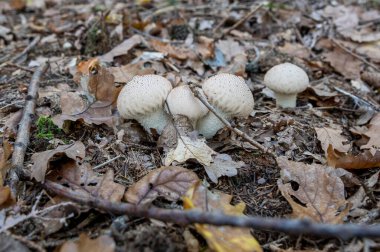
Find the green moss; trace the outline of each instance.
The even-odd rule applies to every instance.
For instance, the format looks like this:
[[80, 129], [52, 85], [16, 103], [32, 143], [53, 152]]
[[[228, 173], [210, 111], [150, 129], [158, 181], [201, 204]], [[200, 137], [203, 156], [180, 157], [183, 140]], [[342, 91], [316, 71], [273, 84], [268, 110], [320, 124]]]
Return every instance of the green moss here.
[[37, 132], [36, 137], [38, 138], [45, 139], [49, 140], [54, 138], [54, 134], [56, 134], [60, 133], [60, 129], [55, 125], [54, 124], [51, 118], [47, 116], [40, 116], [37, 121]]

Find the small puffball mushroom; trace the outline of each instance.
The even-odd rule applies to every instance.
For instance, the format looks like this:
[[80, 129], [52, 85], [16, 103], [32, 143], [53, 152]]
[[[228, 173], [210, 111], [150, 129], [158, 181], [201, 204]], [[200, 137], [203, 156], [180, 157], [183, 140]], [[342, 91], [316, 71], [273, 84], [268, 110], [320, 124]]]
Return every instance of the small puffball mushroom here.
[[164, 104], [166, 99], [172, 88], [171, 83], [163, 77], [156, 75], [144, 75], [142, 76], [136, 76], [123, 87], [118, 97], [117, 103], [117, 107], [121, 117], [128, 119], [135, 119], [148, 131], [152, 128], [157, 130], [160, 135], [163, 129], [169, 121], [169, 116], [164, 110]]
[[199, 118], [203, 117], [207, 114], [208, 110], [199, 99], [194, 96], [190, 88], [186, 85], [182, 85], [174, 88], [169, 94], [166, 100], [168, 108], [166, 106], [166, 111], [167, 111], [174, 115], [182, 115], [187, 117], [191, 121], [194, 128]]
[[267, 87], [274, 91], [276, 99], [276, 105], [285, 108], [292, 108], [296, 107], [297, 94], [303, 91], [308, 87], [309, 83], [309, 79], [305, 71], [301, 68], [293, 64], [289, 63], [284, 63], [275, 66], [270, 69], [266, 74], [264, 78], [264, 82]]
[[[231, 74], [221, 73], [207, 79], [202, 85], [202, 89], [207, 98], [209, 103], [213, 106], [218, 114], [227, 120], [231, 119], [233, 117], [247, 117], [253, 111], [254, 101], [252, 93], [242, 77], [239, 77]], [[224, 125], [210, 110], [206, 116], [200, 119], [197, 126], [198, 131], [206, 138], [211, 138], [216, 134], [218, 130], [224, 127]]]

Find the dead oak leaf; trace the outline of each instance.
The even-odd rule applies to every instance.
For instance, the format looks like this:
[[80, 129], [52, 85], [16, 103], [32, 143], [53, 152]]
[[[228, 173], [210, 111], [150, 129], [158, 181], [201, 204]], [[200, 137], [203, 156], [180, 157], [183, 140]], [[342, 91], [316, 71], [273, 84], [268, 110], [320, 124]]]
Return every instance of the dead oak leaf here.
[[356, 79], [360, 78], [360, 70], [361, 62], [353, 56], [342, 49], [338, 47], [334, 47], [332, 51], [324, 53], [323, 54], [324, 57], [326, 62], [330, 63], [331, 66], [338, 72], [346, 78], [351, 79]]
[[336, 152], [342, 153], [346, 153], [350, 150], [351, 146], [350, 144], [343, 144], [348, 141], [347, 140], [346, 138], [341, 135], [342, 131], [341, 129], [335, 129], [327, 127], [322, 127], [324, 128], [315, 128], [317, 135], [318, 140], [321, 142], [321, 146], [325, 153], [325, 155], [329, 164], [330, 164], [331, 160], [329, 158], [328, 150], [331, 145], [332, 150]]
[[[206, 240], [209, 246], [212, 250], [220, 252], [235, 251], [252, 251], [261, 252], [262, 250], [256, 239], [251, 234], [249, 228], [241, 228], [225, 226], [216, 226], [205, 224], [195, 224], [196, 229]], [[190, 188], [183, 199], [185, 210], [197, 210], [215, 212], [219, 212], [221, 211], [226, 214], [233, 215], [242, 215], [246, 205], [242, 202], [236, 205], [231, 205], [232, 196], [221, 192], [211, 192], [199, 182]]]
[[238, 172], [237, 169], [242, 167], [246, 164], [245, 163], [241, 161], [237, 162], [233, 161], [230, 155], [226, 154], [217, 154], [214, 158], [213, 162], [208, 166], [204, 166], [205, 169], [208, 176], [214, 183], [218, 183], [218, 178], [222, 176], [227, 176], [229, 177], [236, 176]]
[[81, 142], [78, 141], [72, 144], [60, 146], [53, 150], [49, 150], [33, 154], [32, 157], [33, 164], [31, 170], [31, 177], [36, 179], [39, 182], [43, 182], [45, 178], [47, 171], [51, 168], [55, 168], [52, 165], [52, 161], [64, 158], [75, 161], [79, 160], [80, 161], [84, 159], [85, 155], [85, 145]]
[[112, 202], [120, 202], [123, 197], [125, 189], [126, 188], [122, 185], [114, 182], [114, 171], [110, 168], [103, 176], [103, 177], [98, 186], [97, 194], [101, 197], [105, 199], [107, 199]]
[[329, 165], [336, 168], [353, 169], [361, 169], [376, 168], [380, 166], [380, 151], [376, 151], [374, 154], [369, 150], [365, 150], [361, 153], [357, 155], [347, 154], [341, 154], [334, 151], [331, 147], [328, 150], [328, 154], [327, 158], [329, 161]]
[[172, 162], [176, 161], [180, 163], [185, 162], [190, 159], [196, 159], [200, 163], [204, 165], [209, 166], [213, 160], [212, 155], [216, 153], [205, 143], [205, 139], [193, 139], [186, 136], [182, 136], [178, 139], [176, 147], [169, 150], [164, 160], [165, 166], [169, 166]]
[[141, 75], [154, 74], [155, 70], [152, 68], [145, 68], [144, 64], [145, 65], [146, 61], [139, 61], [141, 62], [121, 66], [119, 67], [111, 67], [107, 69], [113, 74], [113, 75], [115, 79], [113, 80], [117, 83], [126, 83], [130, 81], [133, 77], [137, 75]]
[[168, 43], [154, 39], [149, 42], [152, 47], [157, 51], [163, 53], [168, 56], [180, 60], [193, 59], [197, 59], [197, 55], [191, 50], [189, 48], [183, 47], [174, 46]]
[[187, 169], [181, 167], [175, 166], [167, 166], [152, 171], [136, 183], [129, 188], [123, 197], [130, 203], [143, 205], [148, 204], [152, 202], [158, 197], [163, 197], [168, 200], [172, 201], [176, 201], [180, 199], [191, 186], [196, 183], [199, 179], [195, 173]]
[[[345, 198], [344, 185], [340, 177], [335, 174], [333, 170], [328, 171], [328, 167], [317, 164], [308, 165], [300, 162], [288, 161], [286, 157], [279, 157], [276, 161], [281, 169], [281, 179], [278, 180], [278, 186], [281, 192], [293, 209], [292, 216], [296, 218], [307, 218], [320, 223], [331, 223], [333, 224], [342, 223], [344, 218], [350, 209], [350, 206]], [[295, 197], [299, 202], [295, 201], [292, 197]]]
[[94, 239], [90, 239], [86, 234], [83, 233], [79, 236], [79, 240], [74, 242], [75, 241], [67, 241], [60, 247], [59, 251], [62, 252], [89, 252], [87, 251], [96, 252], [111, 252], [115, 251], [116, 247], [116, 243], [114, 241], [110, 236], [104, 235], [98, 237], [98, 238]]

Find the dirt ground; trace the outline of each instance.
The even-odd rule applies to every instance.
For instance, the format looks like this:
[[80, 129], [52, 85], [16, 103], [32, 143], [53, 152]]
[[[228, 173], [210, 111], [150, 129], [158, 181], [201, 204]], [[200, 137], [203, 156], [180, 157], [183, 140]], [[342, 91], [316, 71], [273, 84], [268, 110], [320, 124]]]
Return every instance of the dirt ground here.
[[[148, 132], [136, 121], [121, 118], [116, 106], [116, 98], [122, 87], [136, 75], [155, 74], [166, 77], [173, 86], [193, 84], [199, 85], [212, 75], [223, 72], [242, 76], [252, 92], [255, 103], [253, 111], [248, 118], [234, 118], [230, 123], [273, 153], [265, 153], [225, 127], [205, 143], [214, 151], [233, 159], [222, 167], [230, 166], [238, 173], [219, 177], [215, 183], [199, 158], [190, 158], [185, 162], [170, 162], [187, 169], [208, 185], [208, 190], [221, 192], [232, 196], [232, 205], [245, 202], [245, 215], [286, 218], [308, 218], [316, 222], [335, 224], [340, 223], [379, 224], [380, 208], [379, 168], [380, 164], [380, 3], [376, 1], [205, 1], [201, 0], [185, 1], [135, 1], [13, 0], [0, 2], [0, 132], [1, 138], [0, 179], [0, 251], [153, 251], [217, 251], [194, 225], [183, 226], [151, 219], [122, 216], [81, 204], [65, 205], [66, 199], [41, 186], [45, 178], [70, 188], [70, 183], [62, 182], [69, 177], [98, 198], [105, 187], [113, 188], [108, 199], [118, 202], [130, 201], [123, 193], [137, 187], [136, 183], [164, 164], [171, 147], [168, 140], [154, 131]], [[249, 231], [265, 251], [380, 251], [380, 239], [355, 238], [348, 240], [253, 230]], [[32, 171], [30, 180], [24, 181], [17, 199], [6, 196], [6, 173], [11, 170], [11, 157], [18, 129], [32, 76], [43, 63], [50, 65], [39, 81], [38, 97], [30, 131], [30, 141], [25, 154], [24, 170]], [[265, 86], [264, 77], [269, 68], [285, 62], [295, 64], [306, 72], [310, 80], [309, 87], [298, 95], [296, 108], [277, 108], [273, 92]], [[38, 154], [79, 142], [84, 149], [80, 162], [73, 160], [68, 153], [58, 151], [38, 159]], [[159, 194], [149, 204], [166, 209], [183, 209], [183, 198], [171, 199]], [[91, 99], [106, 102], [106, 106], [92, 107]], [[46, 212], [42, 211], [57, 204], [63, 205]], [[104, 186], [104, 178], [109, 175], [111, 179]], [[301, 196], [303, 190], [314, 198]], [[324, 203], [328, 212], [320, 212]], [[246, 251], [238, 247], [229, 247], [239, 251]], [[288, 161], [280, 162], [279, 157], [284, 157]], [[331, 186], [338, 189], [329, 192]]]

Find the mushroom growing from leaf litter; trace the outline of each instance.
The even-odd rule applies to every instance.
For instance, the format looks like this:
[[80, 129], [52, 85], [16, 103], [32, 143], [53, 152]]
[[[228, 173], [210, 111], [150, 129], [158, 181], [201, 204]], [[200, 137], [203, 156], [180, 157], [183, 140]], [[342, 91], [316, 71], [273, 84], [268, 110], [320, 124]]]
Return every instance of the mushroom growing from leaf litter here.
[[190, 88], [186, 85], [182, 85], [174, 88], [169, 94], [166, 101], [167, 105], [166, 110], [174, 115], [179, 115], [186, 116], [191, 122], [194, 129], [198, 120], [198, 119], [206, 115], [208, 110], [202, 103], [199, 99], [194, 96]]
[[292, 108], [296, 107], [297, 94], [303, 91], [308, 87], [309, 83], [309, 79], [305, 71], [301, 68], [293, 64], [289, 63], [284, 63], [275, 66], [270, 69], [266, 74], [264, 78], [264, 84], [269, 88], [274, 91], [276, 99], [276, 105], [285, 108]]
[[[242, 77], [226, 73], [222, 73], [211, 77], [202, 84], [202, 89], [209, 102], [215, 109], [219, 115], [227, 120], [231, 119], [233, 117], [248, 117], [253, 110], [254, 102], [252, 93]], [[201, 134], [206, 138], [211, 138], [216, 134], [218, 130], [224, 127], [224, 125], [210, 110], [205, 117], [201, 118], [198, 122], [197, 128], [200, 134]]]
[[119, 95], [117, 102], [117, 107], [121, 117], [128, 119], [136, 119], [148, 132], [151, 128], [156, 129], [156, 131], [160, 134], [169, 121], [169, 116], [164, 110], [164, 104], [166, 99], [172, 88], [171, 83], [166, 79], [158, 75], [145, 75], [141, 76], [136, 76], [124, 86]]

